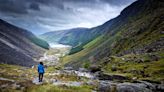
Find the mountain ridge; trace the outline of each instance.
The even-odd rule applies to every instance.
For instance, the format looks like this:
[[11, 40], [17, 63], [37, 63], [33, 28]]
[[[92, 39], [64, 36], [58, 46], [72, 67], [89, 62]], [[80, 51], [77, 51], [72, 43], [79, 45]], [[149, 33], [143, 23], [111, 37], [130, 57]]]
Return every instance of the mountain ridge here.
[[1, 59], [0, 63], [14, 64], [26, 66], [30, 66], [36, 63], [34, 59], [36, 59], [42, 56], [46, 49], [50, 48], [49, 47], [48, 43], [38, 38], [30, 32], [26, 30], [19, 28], [8, 23], [2, 20], [0, 20], [0, 52], [1, 56], [0, 57]]
[[[94, 40], [87, 44], [91, 44], [93, 41], [94, 43], [95, 44], [79, 52], [69, 56], [65, 57], [63, 61], [65, 62], [69, 61], [72, 63], [68, 63], [68, 66], [71, 65], [78, 67], [83, 65], [83, 63], [90, 61], [90, 58], [94, 59], [93, 62], [98, 62], [102, 61], [103, 58], [108, 57], [112, 55], [120, 56], [128, 54], [138, 54], [147, 53], [147, 51], [150, 53], [157, 52], [163, 50], [163, 42], [162, 38], [163, 36], [162, 32], [163, 26], [163, 20], [164, 2], [160, 0], [138, 0], [123, 10], [120, 15], [98, 27], [100, 29], [104, 29], [98, 31], [104, 31], [104, 35], [101, 35], [100, 39], [98, 41]], [[161, 48], [159, 49], [155, 49], [154, 51], [150, 49], [154, 48]]]

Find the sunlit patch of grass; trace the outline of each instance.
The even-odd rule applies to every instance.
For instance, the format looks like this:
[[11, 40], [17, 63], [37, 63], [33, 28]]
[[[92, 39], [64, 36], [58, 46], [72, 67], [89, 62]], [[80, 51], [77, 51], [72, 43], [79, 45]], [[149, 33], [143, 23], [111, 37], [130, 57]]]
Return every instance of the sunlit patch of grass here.
[[49, 66], [46, 68], [46, 72], [53, 72], [57, 70], [57, 67], [55, 66]]

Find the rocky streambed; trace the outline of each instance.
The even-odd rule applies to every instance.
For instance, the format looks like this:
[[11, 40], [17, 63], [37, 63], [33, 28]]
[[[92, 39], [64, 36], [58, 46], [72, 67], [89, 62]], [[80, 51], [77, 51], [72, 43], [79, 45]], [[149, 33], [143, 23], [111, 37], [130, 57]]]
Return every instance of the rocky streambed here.
[[[116, 75], [106, 74], [104, 73], [100, 70], [95, 72], [86, 70], [87, 69], [80, 68], [77, 70], [75, 70], [71, 67], [65, 67], [65, 68], [60, 70], [56, 70], [53, 72], [46, 73], [47, 77], [44, 77], [44, 82], [50, 83], [57, 86], [63, 85], [66, 86], [76, 86], [89, 85], [93, 86], [93, 92], [164, 92], [164, 83], [157, 83], [145, 81], [138, 80], [134, 78], [135, 79], [131, 79], [127, 77], [120, 75]], [[49, 54], [49, 52], [45, 53], [44, 57], [41, 58], [41, 61], [45, 61], [46, 63], [46, 65], [54, 65], [58, 64], [59, 58], [59, 57], [65, 55], [67, 52], [68, 54], [69, 49], [67, 47], [63, 52], [63, 46], [62, 48], [52, 49], [51, 50]], [[33, 83], [38, 85], [39, 84], [43, 84], [38, 82], [38, 78], [37, 77], [33, 79]], [[77, 80], [75, 80], [69, 79], [72, 77]], [[57, 52], [55, 51], [59, 51], [60, 52]], [[53, 53], [55, 52], [55, 54]], [[64, 55], [63, 53], [64, 51]], [[57, 76], [59, 77], [56, 77]]]
[[[146, 81], [134, 80], [133, 81], [130, 79], [120, 75], [109, 75], [98, 72], [94, 73], [92, 73], [86, 70], [87, 71], [79, 70], [64, 69], [62, 70], [58, 70], [52, 73], [47, 74], [50, 76], [54, 76], [65, 75], [65, 77], [75, 76], [79, 78], [79, 80], [73, 81], [65, 81], [55, 78], [43, 79], [46, 81], [53, 84], [54, 85], [60, 85], [71, 86], [75, 86], [90, 85], [96, 87], [93, 90], [97, 92], [164, 92], [164, 84], [158, 83], [151, 83]], [[82, 78], [86, 78], [86, 81], [82, 80]], [[37, 80], [36, 78], [35, 81]], [[34, 80], [33, 82], [35, 83]], [[37, 85], [37, 82], [36, 83]]]

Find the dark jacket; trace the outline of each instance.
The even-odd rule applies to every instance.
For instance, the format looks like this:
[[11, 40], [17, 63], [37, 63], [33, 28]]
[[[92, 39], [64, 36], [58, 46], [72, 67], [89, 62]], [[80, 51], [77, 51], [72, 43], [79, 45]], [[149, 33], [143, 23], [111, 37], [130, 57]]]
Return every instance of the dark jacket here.
[[38, 66], [38, 73], [44, 73], [45, 71], [44, 70], [44, 66], [40, 64]]

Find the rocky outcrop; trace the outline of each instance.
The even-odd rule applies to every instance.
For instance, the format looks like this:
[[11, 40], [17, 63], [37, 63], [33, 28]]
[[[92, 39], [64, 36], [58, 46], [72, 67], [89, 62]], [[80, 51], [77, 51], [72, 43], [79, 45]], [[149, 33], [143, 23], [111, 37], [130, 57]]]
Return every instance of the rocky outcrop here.
[[100, 72], [97, 76], [98, 79], [101, 80], [112, 80], [110, 81], [114, 80], [118, 80], [121, 81], [125, 80], [129, 80], [129, 78], [124, 76], [118, 75], [113, 75], [101, 73]]
[[137, 83], [127, 83], [129, 82], [123, 83], [119, 83], [108, 81], [100, 81], [100, 85], [98, 89], [100, 92], [163, 92], [164, 88], [163, 89], [164, 85], [162, 84], [155, 84], [149, 83], [145, 81], [144, 81]]

